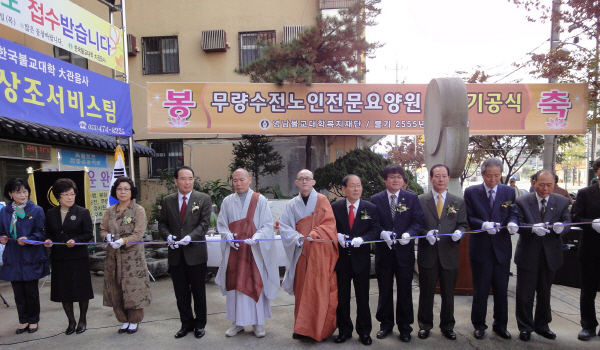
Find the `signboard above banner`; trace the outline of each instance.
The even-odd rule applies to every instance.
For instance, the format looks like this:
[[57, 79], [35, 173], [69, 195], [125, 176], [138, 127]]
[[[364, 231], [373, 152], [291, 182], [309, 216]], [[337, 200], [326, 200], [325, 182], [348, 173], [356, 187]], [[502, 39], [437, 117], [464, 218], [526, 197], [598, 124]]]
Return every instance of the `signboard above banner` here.
[[[147, 83], [148, 132], [155, 133], [267, 134], [280, 135], [304, 135], [311, 134], [328, 135], [405, 134], [409, 135], [423, 134], [424, 101], [427, 88], [427, 84], [314, 84], [310, 87], [298, 84], [287, 84], [280, 87], [274, 84], [226, 83], [167, 83]], [[478, 135], [582, 134], [586, 133], [588, 102], [588, 88], [586, 84], [467, 84], [470, 134]]]
[[124, 72], [124, 61], [127, 57], [124, 52], [124, 43], [122, 30], [101, 19], [97, 16], [67, 0], [0, 0], [0, 23], [41, 40], [74, 53], [118, 71]]
[[132, 135], [132, 115], [129, 85], [124, 83], [62, 61], [6, 40], [0, 37], [0, 115], [5, 117], [59, 127], [107, 135], [128, 137]]

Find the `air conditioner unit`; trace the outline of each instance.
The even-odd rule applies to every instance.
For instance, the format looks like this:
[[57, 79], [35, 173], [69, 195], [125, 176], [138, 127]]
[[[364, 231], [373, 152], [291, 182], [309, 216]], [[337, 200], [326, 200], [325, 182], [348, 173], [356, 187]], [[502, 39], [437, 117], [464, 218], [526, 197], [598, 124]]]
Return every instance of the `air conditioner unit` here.
[[137, 48], [137, 44], [136, 37], [131, 34], [127, 34], [127, 48], [128, 56], [136, 56], [138, 51]]
[[288, 43], [298, 38], [300, 33], [302, 33], [306, 30], [306, 26], [302, 25], [298, 25], [294, 26], [284, 26], [283, 31], [283, 41], [284, 43]]
[[226, 34], [224, 30], [207, 30], [202, 32], [202, 49], [206, 52], [227, 52], [228, 46], [226, 38]]

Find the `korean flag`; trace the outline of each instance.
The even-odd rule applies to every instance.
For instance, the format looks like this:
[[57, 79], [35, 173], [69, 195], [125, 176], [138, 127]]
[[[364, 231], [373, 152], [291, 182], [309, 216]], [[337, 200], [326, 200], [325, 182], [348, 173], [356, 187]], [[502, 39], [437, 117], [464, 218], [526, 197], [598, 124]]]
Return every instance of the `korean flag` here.
[[[110, 186], [111, 190], [116, 180], [116, 179], [122, 176], [127, 176], [125, 168], [124, 155], [121, 147], [117, 146], [115, 150], [115, 161], [112, 178]], [[107, 208], [113, 205], [118, 203], [118, 199], [111, 196], [110, 189], [109, 189], [107, 205]]]

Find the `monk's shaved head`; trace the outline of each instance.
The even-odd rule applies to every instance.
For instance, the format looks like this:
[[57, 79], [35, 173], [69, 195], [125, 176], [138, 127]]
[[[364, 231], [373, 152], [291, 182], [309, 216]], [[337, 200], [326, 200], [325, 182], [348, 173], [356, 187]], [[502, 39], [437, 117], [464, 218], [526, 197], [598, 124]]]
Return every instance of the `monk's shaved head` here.
[[232, 175], [232, 182], [234, 190], [238, 193], [244, 193], [248, 191], [252, 180], [247, 170], [243, 169], [244, 168], [239, 168], [234, 171]]
[[298, 186], [300, 194], [304, 196], [308, 196], [312, 191], [315, 182], [313, 178], [313, 173], [306, 169], [302, 169], [298, 174], [295, 183]]
[[297, 178], [301, 177], [301, 176], [313, 178], [313, 174], [310, 170], [304, 169], [298, 173]]
[[248, 171], [242, 168], [240, 168], [236, 169], [233, 173], [233, 175], [240, 174], [242, 174], [249, 178], [250, 178], [250, 175]]

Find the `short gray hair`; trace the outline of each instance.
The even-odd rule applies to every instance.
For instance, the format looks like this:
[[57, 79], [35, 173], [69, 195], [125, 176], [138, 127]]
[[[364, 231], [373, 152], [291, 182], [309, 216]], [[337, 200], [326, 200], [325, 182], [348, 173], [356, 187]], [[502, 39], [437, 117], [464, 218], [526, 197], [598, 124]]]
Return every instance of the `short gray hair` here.
[[502, 173], [503, 171], [503, 161], [497, 158], [487, 158], [481, 165], [481, 174], [484, 175], [488, 167], [499, 167]]

